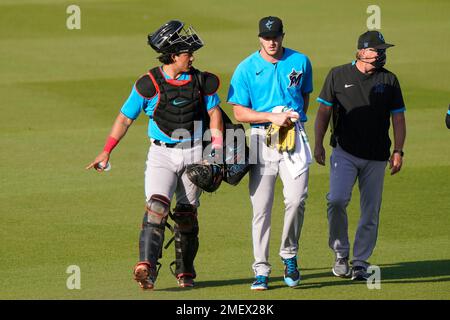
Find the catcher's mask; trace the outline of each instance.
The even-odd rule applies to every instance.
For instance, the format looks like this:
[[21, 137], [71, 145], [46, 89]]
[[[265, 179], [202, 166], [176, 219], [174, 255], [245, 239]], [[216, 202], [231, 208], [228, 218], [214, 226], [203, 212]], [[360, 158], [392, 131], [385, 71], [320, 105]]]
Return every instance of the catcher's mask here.
[[183, 22], [176, 20], [171, 20], [163, 25], [153, 33], [148, 35], [148, 43], [157, 53], [166, 54], [175, 54], [189, 52], [193, 52], [201, 48], [204, 44], [198, 35], [192, 27], [185, 28]]
[[213, 192], [217, 190], [221, 184], [223, 177], [223, 166], [216, 164], [192, 164], [187, 166], [186, 173], [190, 181], [195, 185], [203, 190], [207, 192]]

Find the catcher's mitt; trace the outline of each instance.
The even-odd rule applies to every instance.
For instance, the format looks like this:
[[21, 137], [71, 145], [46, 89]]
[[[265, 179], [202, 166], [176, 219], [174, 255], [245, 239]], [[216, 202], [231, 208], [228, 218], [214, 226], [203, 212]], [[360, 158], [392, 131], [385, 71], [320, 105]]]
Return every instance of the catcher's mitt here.
[[198, 187], [207, 192], [212, 192], [216, 191], [219, 187], [222, 181], [223, 177], [223, 166], [216, 164], [189, 164], [186, 169], [186, 173], [190, 181]]
[[295, 123], [287, 127], [281, 127], [272, 123], [266, 131], [266, 143], [268, 147], [276, 148], [279, 152], [293, 152], [295, 149], [295, 142], [296, 134]]

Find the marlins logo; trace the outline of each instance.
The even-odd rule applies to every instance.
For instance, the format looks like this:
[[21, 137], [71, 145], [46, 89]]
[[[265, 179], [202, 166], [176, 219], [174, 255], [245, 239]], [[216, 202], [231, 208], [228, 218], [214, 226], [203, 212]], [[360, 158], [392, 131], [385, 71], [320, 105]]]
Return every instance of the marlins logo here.
[[272, 26], [274, 22], [275, 21], [269, 20], [268, 20], [266, 24], [267, 29], [270, 30], [271, 30]]
[[298, 86], [300, 82], [303, 72], [301, 71], [295, 71], [294, 67], [291, 72], [288, 76], [290, 82], [288, 88], [292, 87], [293, 86]]

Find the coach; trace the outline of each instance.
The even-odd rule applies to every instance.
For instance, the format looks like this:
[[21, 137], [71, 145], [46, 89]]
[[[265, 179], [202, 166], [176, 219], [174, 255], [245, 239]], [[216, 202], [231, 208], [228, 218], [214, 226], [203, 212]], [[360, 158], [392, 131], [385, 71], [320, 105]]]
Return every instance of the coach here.
[[[314, 157], [319, 164], [325, 165], [325, 150], [323, 146], [323, 139], [331, 118], [331, 144], [333, 148], [330, 160], [330, 189], [328, 195], [329, 246], [335, 253], [335, 262], [332, 269], [334, 276], [347, 277], [351, 275], [352, 280], [364, 280], [368, 278], [367, 268], [369, 264], [368, 260], [376, 246], [385, 170], [388, 159], [390, 164], [391, 175], [396, 174], [402, 168], [403, 150], [406, 133], [406, 127], [404, 115], [405, 107], [399, 83], [395, 75], [383, 67], [386, 61], [386, 49], [394, 45], [385, 42], [381, 33], [377, 31], [367, 31], [359, 37], [355, 62], [333, 68], [329, 73], [317, 100], [320, 104], [317, 114], [315, 126], [315, 142]], [[349, 258], [350, 246], [348, 236], [348, 224], [346, 208], [349, 202], [357, 178], [360, 192], [360, 202], [361, 214], [354, 241], [353, 252], [352, 271], [349, 267]], [[392, 153], [390, 152], [391, 142], [389, 136], [390, 118], [393, 126], [394, 146]]]

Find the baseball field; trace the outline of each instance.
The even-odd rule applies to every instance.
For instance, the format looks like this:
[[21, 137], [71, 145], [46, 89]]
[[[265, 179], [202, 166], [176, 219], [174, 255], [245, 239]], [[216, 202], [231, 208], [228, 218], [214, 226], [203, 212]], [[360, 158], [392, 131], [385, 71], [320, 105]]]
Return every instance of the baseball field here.
[[[189, 1], [49, 0], [0, 0], [0, 299], [328, 299], [450, 299], [450, 132], [444, 124], [450, 97], [450, 2], [446, 0], [420, 1], [272, 1], [262, 0], [224, 1], [202, 0]], [[283, 19], [286, 34], [284, 45], [307, 54], [313, 64], [314, 84], [306, 127], [313, 146], [317, 98], [326, 75], [331, 67], [349, 62], [354, 58], [358, 36], [366, 30], [368, 5], [377, 5], [381, 11], [381, 29], [387, 42], [397, 45], [388, 51], [387, 67], [398, 76], [406, 104], [407, 135], [403, 170], [395, 176], [386, 173], [378, 243], [370, 262], [381, 268], [381, 288], [370, 290], [366, 284], [336, 278], [330, 273], [334, 257], [329, 248], [325, 198], [328, 187], [328, 167], [312, 164], [305, 219], [300, 242], [299, 264], [302, 275], [301, 285], [294, 289], [284, 286], [282, 263], [278, 255], [284, 213], [281, 183], [277, 184], [272, 220], [270, 291], [251, 292], [252, 279], [251, 209], [246, 178], [236, 188], [224, 184], [215, 194], [203, 194], [199, 211], [200, 247], [196, 261], [197, 285], [193, 290], [179, 289], [168, 267], [174, 256], [173, 246], [163, 252], [162, 265], [154, 292], [143, 292], [132, 278], [132, 269], [138, 258], [138, 237], [144, 209], [144, 170], [149, 141], [146, 135], [148, 118], [142, 114], [113, 153], [111, 160], [112, 170], [101, 174], [83, 169], [101, 151], [114, 119], [138, 76], [157, 63], [156, 54], [146, 44], [146, 35], [170, 19], [179, 19], [193, 25], [206, 44], [196, 55], [195, 67], [218, 74], [221, 79], [220, 96], [223, 108], [232, 116], [226, 97], [232, 72], [241, 60], [258, 49], [257, 24], [261, 16], [274, 15]], [[349, 208], [350, 238], [352, 242], [359, 215], [359, 195], [356, 187]], [[67, 28], [74, 12], [66, 10], [73, 3], [80, 9], [79, 29]], [[66, 273], [70, 266], [76, 266], [79, 274]]]

